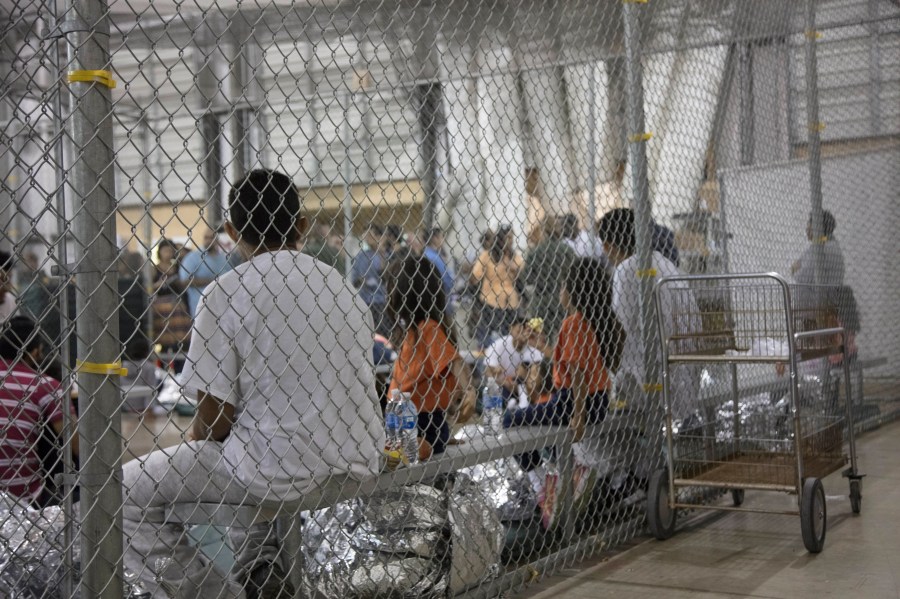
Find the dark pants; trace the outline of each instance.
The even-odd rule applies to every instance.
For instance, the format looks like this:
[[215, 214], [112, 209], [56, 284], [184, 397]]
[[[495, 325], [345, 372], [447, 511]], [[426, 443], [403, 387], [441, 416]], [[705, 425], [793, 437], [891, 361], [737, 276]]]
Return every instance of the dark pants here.
[[431, 445], [433, 454], [439, 454], [444, 452], [449, 441], [450, 437], [450, 430], [446, 418], [446, 413], [442, 410], [437, 410], [429, 413], [425, 412], [418, 414], [418, 431], [420, 436]]
[[[573, 413], [574, 403], [570, 390], [564, 389], [555, 391], [547, 403], [532, 405], [523, 409], [508, 410], [504, 416], [504, 427], [508, 428], [520, 426], [564, 426], [569, 424]], [[605, 417], [608, 405], [608, 398], [605, 392], [590, 395], [586, 400], [587, 424], [595, 424], [601, 422]], [[519, 463], [525, 471], [531, 471], [539, 465], [541, 460], [540, 451], [533, 451], [517, 456]]]
[[489, 346], [492, 340], [491, 338], [493, 333], [503, 336], [507, 335], [512, 324], [517, 315], [517, 311], [513, 309], [504, 309], [482, 304], [481, 313], [478, 321], [478, 325], [475, 336], [478, 344], [482, 350]]

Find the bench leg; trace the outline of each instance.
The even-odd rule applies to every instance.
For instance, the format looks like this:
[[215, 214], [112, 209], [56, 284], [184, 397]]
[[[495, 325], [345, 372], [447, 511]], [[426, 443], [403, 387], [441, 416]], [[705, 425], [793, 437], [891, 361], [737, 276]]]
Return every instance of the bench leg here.
[[300, 515], [293, 516], [288, 513], [278, 517], [276, 521], [277, 533], [280, 541], [282, 553], [285, 557], [284, 564], [288, 570], [287, 576], [295, 590], [295, 599], [303, 599], [303, 571], [304, 563], [302, 551], [302, 523]]

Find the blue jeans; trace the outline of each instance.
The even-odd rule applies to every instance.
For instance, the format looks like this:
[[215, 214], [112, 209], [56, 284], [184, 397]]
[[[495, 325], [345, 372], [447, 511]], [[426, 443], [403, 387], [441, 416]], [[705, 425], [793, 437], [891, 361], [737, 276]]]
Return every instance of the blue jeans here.
[[[562, 389], [554, 392], [547, 403], [532, 405], [526, 408], [509, 410], [504, 414], [504, 428], [510, 428], [520, 426], [563, 426], [568, 425], [571, 419], [574, 406], [572, 394], [569, 389]], [[587, 424], [595, 424], [604, 420], [608, 405], [608, 398], [605, 391], [588, 396], [586, 401], [587, 419]], [[540, 451], [534, 451], [516, 456], [525, 471], [530, 471], [537, 467], [541, 461]]]

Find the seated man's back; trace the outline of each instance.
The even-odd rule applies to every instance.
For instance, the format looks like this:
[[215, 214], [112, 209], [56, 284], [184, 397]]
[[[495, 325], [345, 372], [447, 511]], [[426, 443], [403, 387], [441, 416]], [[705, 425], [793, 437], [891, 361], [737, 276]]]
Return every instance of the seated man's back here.
[[349, 287], [339, 272], [300, 252], [284, 250], [259, 254], [213, 283], [205, 292], [205, 306], [198, 312], [189, 357], [187, 387], [203, 390], [235, 406], [235, 422], [223, 448], [225, 456], [235, 465], [237, 478], [255, 495], [292, 499], [333, 474], [346, 473], [361, 476], [376, 470], [381, 451], [376, 442], [381, 436], [381, 418], [377, 411], [372, 368], [362, 367], [371, 363], [371, 324], [367, 306]]

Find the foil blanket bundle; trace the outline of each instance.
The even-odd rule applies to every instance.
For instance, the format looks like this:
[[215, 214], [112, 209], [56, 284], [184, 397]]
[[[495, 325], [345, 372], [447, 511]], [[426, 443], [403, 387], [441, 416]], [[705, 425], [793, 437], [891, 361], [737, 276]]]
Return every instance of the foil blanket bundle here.
[[503, 542], [503, 529], [495, 510], [479, 485], [462, 473], [442, 478], [432, 486], [419, 484], [386, 491], [369, 498], [355, 500], [315, 513], [307, 520], [304, 531], [304, 547], [307, 577], [311, 596], [319, 598], [379, 599], [432, 598], [445, 597], [497, 575]]
[[[793, 423], [790, 410], [790, 398], [789, 394], [774, 396], [767, 392], [740, 398], [737, 405], [739, 418], [739, 434], [743, 448], [774, 451], [785, 451], [785, 443], [793, 439]], [[800, 408], [801, 431], [805, 434], [818, 430], [823, 425], [823, 420], [833, 416], [837, 405], [827, 405], [832, 399], [827, 383], [820, 377], [811, 375], [800, 376], [798, 387], [798, 401]], [[715, 439], [720, 442], [729, 442], [735, 439], [735, 421], [734, 404], [730, 400], [722, 403], [714, 411]], [[675, 428], [683, 443], [709, 435], [706, 426], [710, 417], [698, 412], [688, 419], [675, 423]]]
[[[77, 530], [73, 530], [73, 566], [71, 572], [67, 572], [64, 562], [64, 537], [65, 515], [60, 507], [52, 506], [39, 510], [26, 506], [7, 493], [0, 491], [0, 596], [19, 599], [79, 599], [80, 546]], [[127, 582], [123, 599], [143, 599], [145, 596], [140, 589]], [[67, 575], [71, 575], [73, 595], [64, 595], [64, 580]], [[131, 577], [126, 571], [125, 575], [126, 581]]]

